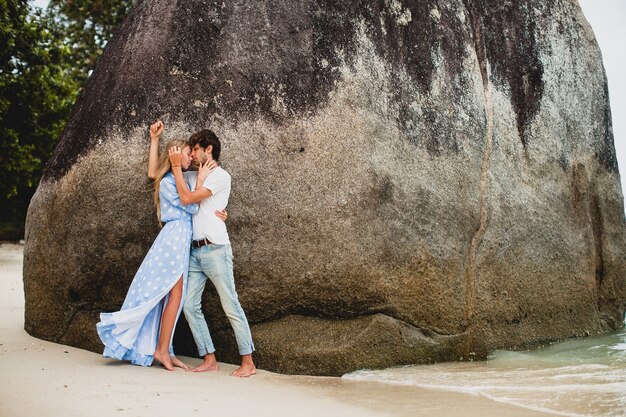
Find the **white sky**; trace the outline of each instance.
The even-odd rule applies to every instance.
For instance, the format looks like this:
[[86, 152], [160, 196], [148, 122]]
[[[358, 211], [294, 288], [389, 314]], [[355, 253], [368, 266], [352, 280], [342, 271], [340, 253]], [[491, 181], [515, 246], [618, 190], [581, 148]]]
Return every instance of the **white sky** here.
[[[613, 123], [614, 138], [620, 172], [623, 173], [626, 165], [626, 56], [623, 52], [626, 48], [626, 8], [626, 0], [579, 0], [580, 5], [586, 17], [593, 29], [602, 52], [604, 64], [608, 80]], [[46, 7], [49, 0], [31, 0], [31, 4], [40, 7]], [[626, 177], [622, 177], [622, 193], [626, 195]]]
[[30, 4], [36, 7], [44, 8], [48, 6], [49, 0], [29, 0]]

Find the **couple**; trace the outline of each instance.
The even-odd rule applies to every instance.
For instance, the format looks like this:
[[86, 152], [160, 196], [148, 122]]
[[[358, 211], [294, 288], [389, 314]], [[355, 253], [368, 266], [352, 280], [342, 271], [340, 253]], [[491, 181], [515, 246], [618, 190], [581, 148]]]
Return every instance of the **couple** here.
[[[172, 140], [166, 146], [166, 151], [159, 159], [158, 152], [159, 142], [164, 126], [160, 120], [150, 126], [150, 149], [148, 176], [155, 181], [154, 199], [159, 221], [165, 223], [143, 261], [130, 286], [121, 311], [101, 314], [101, 321], [96, 325], [99, 336], [105, 346], [103, 356], [120, 360], [128, 360], [137, 365], [150, 366], [155, 359], [168, 370], [178, 367], [195, 372], [213, 371], [219, 369], [214, 355], [215, 349], [201, 307], [201, 298], [207, 279], [211, 280], [219, 295], [222, 306], [233, 328], [243, 364], [231, 375], [245, 378], [257, 373], [252, 358], [254, 348], [248, 323], [237, 297], [234, 281], [231, 248], [225, 224], [227, 206], [231, 185], [231, 176], [217, 164], [221, 149], [219, 140], [212, 130], [202, 130], [192, 135], [188, 141]], [[173, 332], [181, 310], [183, 310], [204, 363], [192, 369], [175, 357], [172, 346]], [[198, 173], [187, 171], [194, 161], [198, 166]]]

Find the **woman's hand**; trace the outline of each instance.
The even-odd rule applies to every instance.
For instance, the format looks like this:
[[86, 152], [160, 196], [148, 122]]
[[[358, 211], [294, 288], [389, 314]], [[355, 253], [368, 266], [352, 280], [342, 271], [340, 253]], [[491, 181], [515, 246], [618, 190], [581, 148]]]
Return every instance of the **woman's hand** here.
[[213, 161], [208, 161], [204, 164], [200, 163], [198, 167], [198, 182], [203, 183], [204, 181], [213, 170], [215, 170], [218, 166], [216, 162], [212, 160]]
[[162, 121], [158, 120], [155, 123], [150, 126], [150, 136], [151, 140], [156, 140], [158, 141], [164, 129], [164, 125]]
[[182, 151], [180, 147], [174, 146], [170, 148], [169, 148], [168, 152], [170, 163], [172, 167], [178, 166], [180, 167], [181, 166], [182, 158]]
[[219, 211], [215, 211], [215, 215], [223, 221], [225, 222], [227, 220], [228, 216], [228, 214], [226, 210], [217, 210]]

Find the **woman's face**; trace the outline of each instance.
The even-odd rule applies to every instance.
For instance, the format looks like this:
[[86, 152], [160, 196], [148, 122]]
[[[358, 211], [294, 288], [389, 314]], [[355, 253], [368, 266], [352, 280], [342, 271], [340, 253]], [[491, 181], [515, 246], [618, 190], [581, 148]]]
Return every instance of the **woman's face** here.
[[188, 170], [191, 164], [193, 159], [190, 147], [189, 146], [185, 146], [182, 150], [181, 167], [183, 171], [184, 171]]

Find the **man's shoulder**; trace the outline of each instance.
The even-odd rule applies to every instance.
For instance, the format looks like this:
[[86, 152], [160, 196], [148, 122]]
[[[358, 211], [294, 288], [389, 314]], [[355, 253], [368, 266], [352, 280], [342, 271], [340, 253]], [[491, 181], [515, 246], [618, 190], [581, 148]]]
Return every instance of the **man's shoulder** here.
[[227, 179], [230, 180], [231, 178], [230, 174], [224, 169], [220, 166], [221, 167], [216, 168], [211, 175], [215, 175], [215, 179], [223, 180]]

